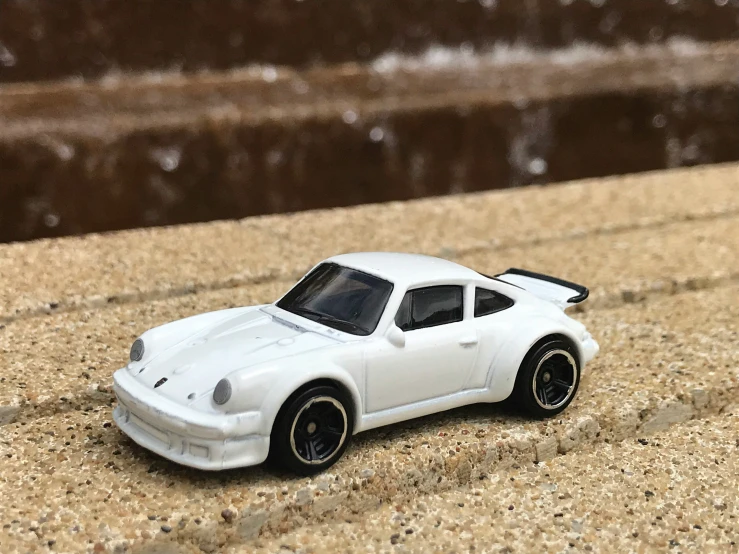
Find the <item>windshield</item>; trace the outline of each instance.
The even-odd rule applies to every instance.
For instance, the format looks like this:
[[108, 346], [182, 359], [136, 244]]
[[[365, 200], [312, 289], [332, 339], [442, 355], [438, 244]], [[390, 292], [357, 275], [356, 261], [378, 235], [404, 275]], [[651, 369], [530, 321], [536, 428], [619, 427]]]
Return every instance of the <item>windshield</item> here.
[[276, 305], [285, 310], [318, 322], [327, 326], [356, 335], [366, 336], [372, 333], [376, 328], [393, 288], [391, 283], [372, 275], [331, 263], [325, 263], [318, 266], [284, 296]]

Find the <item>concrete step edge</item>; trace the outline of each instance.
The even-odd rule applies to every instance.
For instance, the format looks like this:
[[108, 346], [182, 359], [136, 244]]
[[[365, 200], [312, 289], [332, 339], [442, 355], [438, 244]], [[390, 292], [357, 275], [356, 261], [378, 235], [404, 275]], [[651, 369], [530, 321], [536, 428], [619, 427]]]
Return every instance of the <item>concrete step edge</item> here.
[[[52, 303], [27, 309], [13, 314], [0, 312], [0, 325], [7, 325], [18, 320], [90, 309], [104, 309], [113, 305], [133, 304], [248, 286], [271, 282], [284, 282], [287, 287], [305, 273], [311, 267], [293, 267], [288, 270], [270, 270], [228, 277], [221, 280], [139, 291], [122, 291], [109, 295], [94, 295], [59, 299]], [[622, 225], [610, 225], [586, 230], [566, 231], [504, 242], [474, 240], [467, 244], [441, 245], [433, 252], [419, 252], [452, 260], [463, 255], [487, 251], [492, 252], [508, 249], [568, 241], [577, 242], [588, 237], [617, 235], [634, 231], [665, 228], [694, 222], [732, 219], [739, 215], [739, 209], [729, 208], [667, 217], [657, 216]], [[642, 288], [614, 291], [599, 291], [592, 295], [587, 303], [573, 307], [575, 311], [609, 308], [627, 303], [639, 302], [650, 296], [719, 286], [734, 279], [736, 275], [728, 273], [678, 281], [670, 279], [647, 284]]]

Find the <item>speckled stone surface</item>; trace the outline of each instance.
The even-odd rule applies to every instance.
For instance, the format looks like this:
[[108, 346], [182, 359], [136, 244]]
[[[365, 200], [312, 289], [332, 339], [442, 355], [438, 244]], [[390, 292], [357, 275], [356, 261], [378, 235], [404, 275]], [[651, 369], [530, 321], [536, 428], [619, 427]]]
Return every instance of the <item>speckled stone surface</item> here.
[[[7, 277], [0, 292], [22, 311], [0, 326], [0, 550], [4, 552], [274, 552], [281, 551], [493, 552], [630, 551], [733, 552], [738, 531], [739, 375], [739, 223], [736, 167], [727, 166], [494, 194], [196, 226], [0, 247], [0, 273]], [[528, 421], [500, 406], [473, 406], [358, 435], [342, 461], [322, 476], [301, 480], [263, 467], [212, 474], [179, 467], [136, 446], [111, 423], [110, 374], [124, 362], [131, 340], [145, 328], [198, 312], [270, 300], [288, 288], [294, 275], [332, 251], [369, 248], [412, 250], [415, 236], [419, 250], [446, 256], [489, 272], [516, 264], [587, 282], [594, 294], [577, 315], [600, 341], [602, 352], [588, 368], [575, 403], [557, 419]], [[38, 309], [47, 293], [61, 304], [47, 316]], [[246, 229], [265, 238], [239, 250]], [[237, 252], [244, 274], [236, 280], [229, 253]], [[156, 264], [143, 253], [161, 247]], [[358, 235], [336, 232], [352, 224]]]
[[[258, 541], [258, 552], [292, 551], [297, 552], [593, 552], [733, 552], [739, 548], [739, 458], [737, 454], [739, 435], [739, 409], [734, 413], [691, 422], [645, 438], [630, 438], [618, 444], [603, 444], [543, 463], [520, 463], [471, 482], [469, 486], [416, 498], [399, 505], [390, 502], [373, 511], [353, 516], [349, 522], [340, 520], [303, 527], [286, 537]], [[244, 548], [234, 547], [226, 551], [243, 552]]]

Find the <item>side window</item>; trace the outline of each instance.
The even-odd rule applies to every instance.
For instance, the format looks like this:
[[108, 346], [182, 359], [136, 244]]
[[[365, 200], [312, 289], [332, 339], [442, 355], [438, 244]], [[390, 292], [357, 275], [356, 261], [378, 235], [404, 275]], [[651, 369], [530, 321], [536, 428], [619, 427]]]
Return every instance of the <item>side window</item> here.
[[411, 290], [405, 294], [395, 318], [395, 323], [401, 330], [406, 331], [411, 328], [411, 301], [413, 292]]
[[459, 286], [448, 286], [444, 285], [413, 290], [406, 294], [401, 304], [395, 320], [399, 328], [405, 331], [435, 326], [463, 320], [463, 288]]
[[461, 286], [436, 286], [413, 291], [412, 314], [412, 328], [416, 329], [460, 321], [463, 319], [463, 290]]
[[479, 288], [475, 288], [475, 296], [474, 317], [479, 317], [491, 314], [508, 308], [513, 305], [513, 300], [499, 293], [487, 289]]

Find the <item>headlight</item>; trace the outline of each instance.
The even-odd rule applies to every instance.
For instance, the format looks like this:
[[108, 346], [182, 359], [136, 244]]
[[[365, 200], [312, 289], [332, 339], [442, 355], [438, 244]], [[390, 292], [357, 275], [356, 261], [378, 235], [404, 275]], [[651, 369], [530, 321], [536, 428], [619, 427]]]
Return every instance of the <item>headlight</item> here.
[[130, 361], [140, 361], [143, 357], [145, 349], [143, 340], [141, 338], [137, 338], [134, 342], [131, 348], [130, 353]]
[[232, 388], [231, 384], [228, 380], [224, 378], [219, 381], [216, 386], [214, 390], [213, 397], [214, 402], [219, 405], [223, 405], [230, 399], [232, 392]]

